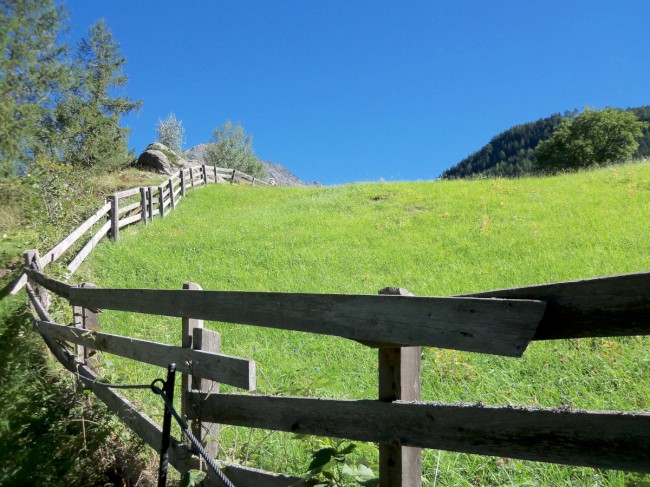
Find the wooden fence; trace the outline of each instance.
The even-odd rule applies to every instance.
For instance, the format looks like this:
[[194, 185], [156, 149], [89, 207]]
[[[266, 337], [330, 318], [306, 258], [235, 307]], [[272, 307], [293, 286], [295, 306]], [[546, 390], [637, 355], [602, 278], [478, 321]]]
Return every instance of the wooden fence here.
[[[196, 187], [213, 183], [248, 184], [253, 185], [268, 186], [268, 182], [233, 169], [222, 168], [215, 166], [200, 165], [180, 170], [158, 186], [151, 186], [131, 188], [111, 195], [100, 209], [80, 225], [59, 243], [41, 257], [39, 262], [42, 268], [58, 260], [63, 254], [85, 238], [87, 242], [70, 261], [67, 265], [68, 276], [72, 275], [99, 242], [108, 235], [115, 241], [119, 241], [119, 233], [122, 228], [140, 222], [147, 224], [157, 218], [167, 216], [186, 195], [188, 190]], [[11, 286], [10, 293], [15, 295], [24, 287], [28, 277], [22, 273]], [[101, 227], [95, 228], [103, 221]], [[96, 231], [91, 234], [92, 228]]]
[[[163, 367], [174, 361], [183, 376], [181, 391], [182, 414], [215, 457], [219, 423], [379, 443], [381, 486], [419, 486], [421, 482], [421, 447], [583, 466], [629, 470], [650, 473], [650, 413], [456, 405], [420, 402], [420, 347], [430, 346], [513, 357], [521, 357], [530, 341], [590, 337], [650, 335], [650, 272], [503, 290], [453, 297], [417, 297], [400, 288], [385, 288], [376, 295], [356, 295], [204, 291], [197, 284], [186, 283], [181, 290], [103, 289], [90, 285], [75, 286], [47, 277], [42, 271], [103, 217], [110, 217], [67, 266], [72, 273], [102, 237], [109, 233], [117, 240], [120, 227], [142, 220], [145, 224], [175, 208], [190, 187], [211, 182], [236, 181], [237, 172], [204, 166], [180, 172], [159, 186], [122, 191], [58, 245], [41, 257], [34, 251], [25, 252], [25, 282], [35, 312], [34, 325], [54, 355], [150, 446], [159, 450], [162, 436], [161, 428], [118, 393], [99, 385], [88, 348]], [[342, 337], [360, 342], [378, 354], [378, 400], [346, 400], [219, 393], [219, 383], [254, 392], [256, 385], [254, 361], [220, 354], [220, 334], [203, 328], [203, 319]], [[179, 346], [102, 333], [97, 312], [100, 308], [181, 318]], [[300, 479], [226, 463], [222, 470], [236, 486], [299, 486]], [[73, 308], [74, 326], [57, 325], [47, 313], [48, 291], [67, 300]], [[188, 446], [174, 438], [169, 461], [182, 474], [201, 465]], [[209, 475], [208, 484], [221, 485], [218, 477]], [[256, 184], [255, 178], [241, 176], [240, 180]]]

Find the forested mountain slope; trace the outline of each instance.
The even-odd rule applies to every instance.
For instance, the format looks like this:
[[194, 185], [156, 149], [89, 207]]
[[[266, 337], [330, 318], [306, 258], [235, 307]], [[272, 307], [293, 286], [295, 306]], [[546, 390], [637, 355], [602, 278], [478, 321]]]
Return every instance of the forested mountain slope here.
[[[577, 111], [567, 112], [563, 115], [557, 113], [539, 120], [515, 126], [497, 135], [486, 145], [443, 173], [441, 178], [463, 178], [477, 175], [503, 177], [516, 177], [534, 173], [536, 160], [534, 152], [538, 142], [548, 139], [564, 117], [577, 115]], [[650, 128], [646, 128], [643, 133], [643, 137], [639, 141], [639, 147], [635, 154], [634, 158], [642, 158], [650, 156]], [[650, 122], [650, 105], [636, 108], [629, 108], [640, 120]]]

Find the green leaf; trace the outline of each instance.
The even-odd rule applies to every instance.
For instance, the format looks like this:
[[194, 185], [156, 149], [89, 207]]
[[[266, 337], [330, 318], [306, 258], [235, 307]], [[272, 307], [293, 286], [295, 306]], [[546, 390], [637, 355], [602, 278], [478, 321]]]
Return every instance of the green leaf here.
[[350, 443], [348, 446], [339, 452], [339, 455], [348, 455], [354, 451], [356, 449], [357, 445], [354, 443]]
[[329, 463], [336, 451], [334, 448], [328, 447], [319, 450], [313, 453], [313, 459], [308, 468], [310, 472], [315, 470], [320, 469], [328, 463]]
[[189, 470], [182, 479], [180, 485], [182, 487], [191, 487], [199, 485], [206, 477], [206, 473], [196, 470]]

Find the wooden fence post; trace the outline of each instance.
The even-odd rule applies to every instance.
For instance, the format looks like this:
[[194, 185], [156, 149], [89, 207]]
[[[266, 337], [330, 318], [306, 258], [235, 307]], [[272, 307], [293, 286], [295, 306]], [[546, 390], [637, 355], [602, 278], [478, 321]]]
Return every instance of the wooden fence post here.
[[255, 186], [255, 183], [256, 179], [257, 178], [253, 177], [252, 182], [252, 186]]
[[231, 179], [231, 184], [234, 184], [235, 180], [236, 173], [236, 169], [233, 169], [233, 171]]
[[171, 177], [168, 181], [168, 185], [170, 194], [170, 203], [172, 211], [176, 207], [174, 195], [173, 181]]
[[111, 211], [110, 215], [111, 219], [111, 231], [112, 239], [117, 243], [119, 239], [119, 197], [116, 195], [112, 195], [111, 200]]
[[180, 172], [181, 195], [183, 197], [185, 197], [186, 193], [185, 173], [185, 169], [181, 169]]
[[[73, 322], [75, 327], [80, 329], [87, 330], [99, 331], [99, 322], [98, 313], [94, 310], [77, 306], [73, 306]], [[96, 369], [99, 363], [97, 356], [91, 360], [89, 360], [90, 353], [84, 346], [76, 345], [77, 355], [77, 360], [81, 363], [88, 366], [92, 369]], [[78, 287], [87, 288], [96, 288], [95, 284], [87, 283], [83, 283]], [[95, 355], [99, 352], [93, 351]]]
[[[402, 347], [400, 348], [382, 348], [378, 349], [379, 385], [379, 400], [391, 402], [397, 400], [410, 401], [417, 401], [421, 399], [421, 347]], [[405, 447], [396, 442], [379, 444], [379, 478], [381, 487], [421, 487], [421, 449], [414, 447]], [[388, 287], [380, 290], [378, 294], [391, 295], [414, 296], [408, 291], [401, 288]]]
[[219, 178], [217, 169], [217, 165], [215, 163], [213, 167], [214, 173], [214, 182], [216, 185], [219, 181]]
[[190, 183], [192, 188], [194, 188], [194, 181], [193, 168], [191, 167], [190, 166], [189, 171]]
[[[204, 320], [182, 318], [182, 347], [213, 352], [220, 352], [220, 333], [203, 328]], [[219, 383], [183, 374], [182, 379], [181, 405], [182, 415], [187, 419], [189, 411], [193, 411], [193, 417], [201, 417], [202, 405], [190, 400], [189, 393], [193, 390], [208, 393], [219, 393]], [[212, 458], [216, 458], [218, 453], [218, 444], [219, 424], [204, 422], [197, 420], [189, 421], [192, 432], [201, 443]], [[192, 282], [187, 282], [182, 285], [184, 290], [202, 290], [201, 286]]]
[[147, 196], [147, 192], [145, 187], [140, 187], [141, 207], [141, 211], [142, 223], [147, 226], [148, 220], [148, 214], [147, 216], [148, 209]]
[[207, 185], [208, 183], [207, 172], [207, 168], [205, 164], [203, 164], [202, 167], [203, 173], [203, 177], [204, 185]]
[[149, 217], [150, 221], [153, 221], [154, 214], [153, 211], [153, 190], [151, 186], [150, 185], [147, 189], [149, 212]]
[[159, 209], [159, 213], [162, 219], [163, 216], [164, 218], [164, 191], [159, 185], [158, 187], [158, 191]]
[[[50, 306], [50, 297], [46, 289], [36, 284], [30, 279], [28, 279], [28, 283], [33, 286], [34, 293], [40, 302], [44, 310], [47, 312]], [[38, 271], [42, 271], [39, 254], [37, 250], [28, 250], [23, 253], [25, 267], [28, 267]]]

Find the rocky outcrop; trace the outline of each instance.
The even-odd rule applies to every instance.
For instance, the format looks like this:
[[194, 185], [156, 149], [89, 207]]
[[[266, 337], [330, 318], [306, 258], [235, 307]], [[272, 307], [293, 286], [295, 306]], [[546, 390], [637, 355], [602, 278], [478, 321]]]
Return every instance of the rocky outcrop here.
[[[262, 164], [267, 172], [270, 179], [274, 179], [278, 186], [291, 186], [314, 187], [322, 186], [317, 182], [305, 182], [300, 179], [289, 171], [282, 165], [268, 161], [261, 161]], [[207, 144], [199, 144], [186, 151], [184, 155], [190, 164], [205, 164], [204, 153]]]
[[137, 167], [169, 175], [173, 174], [181, 168], [188, 167], [191, 165], [187, 160], [183, 158], [163, 144], [159, 143], [151, 143], [138, 158], [135, 164]]

